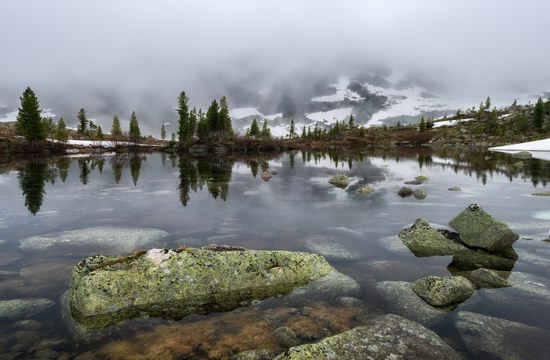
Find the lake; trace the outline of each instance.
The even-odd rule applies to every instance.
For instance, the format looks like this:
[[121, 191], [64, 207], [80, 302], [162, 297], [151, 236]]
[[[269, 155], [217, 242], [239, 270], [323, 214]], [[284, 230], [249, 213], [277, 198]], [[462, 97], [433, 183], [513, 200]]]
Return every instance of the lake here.
[[[225, 358], [249, 349], [274, 349], [281, 352], [293, 341], [283, 341], [274, 329], [291, 328], [301, 342], [313, 342], [359, 325], [367, 318], [393, 311], [390, 302], [377, 291], [379, 282], [411, 282], [428, 275], [442, 276], [476, 268], [460, 265], [450, 256], [416, 257], [394, 237], [420, 217], [444, 226], [470, 204], [477, 203], [521, 236], [513, 246], [518, 256], [508, 276], [529, 285], [521, 289], [481, 289], [451, 312], [444, 313], [432, 329], [465, 357], [476, 358], [456, 329], [454, 315], [461, 310], [527, 324], [543, 334], [550, 330], [550, 263], [550, 198], [531, 194], [544, 191], [550, 176], [550, 161], [535, 159], [523, 160], [523, 167], [509, 154], [437, 152], [426, 149], [396, 149], [346, 153], [339, 151], [296, 151], [277, 155], [210, 157], [176, 157], [163, 154], [95, 154], [61, 158], [0, 161], [0, 300], [49, 298], [43, 310], [0, 319], [0, 359], [47, 358], [71, 359], [82, 353], [80, 359], [107, 358]], [[320, 252], [340, 272], [349, 276], [361, 285], [359, 300], [347, 298], [311, 300], [309, 304], [291, 304], [273, 299], [226, 313], [190, 316], [183, 319], [137, 319], [89, 334], [81, 334], [71, 324], [61, 298], [68, 288], [72, 268], [81, 258], [97, 254], [124, 254], [140, 249], [194, 247], [223, 243], [248, 248]], [[410, 188], [426, 190], [427, 198], [400, 197], [397, 190], [421, 174], [429, 179]], [[330, 185], [327, 180], [340, 173], [350, 176], [351, 183], [345, 190]], [[376, 190], [371, 195], [356, 194], [356, 188], [368, 184]], [[265, 169], [276, 173], [268, 182], [261, 179]], [[531, 348], [532, 358], [544, 358], [537, 347]], [[456, 185], [462, 191], [448, 191]]]

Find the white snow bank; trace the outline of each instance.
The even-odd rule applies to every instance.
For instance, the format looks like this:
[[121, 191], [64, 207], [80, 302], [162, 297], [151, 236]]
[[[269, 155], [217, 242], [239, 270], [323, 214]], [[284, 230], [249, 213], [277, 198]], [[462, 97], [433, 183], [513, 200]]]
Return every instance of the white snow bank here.
[[238, 119], [244, 118], [250, 116], [259, 116], [263, 117], [263, 115], [256, 109], [258, 108], [249, 107], [245, 107], [247, 108], [238, 108], [230, 110], [229, 114], [231, 118]]
[[276, 113], [278, 114], [268, 115], [263, 117], [269, 120], [274, 120], [278, 118], [282, 118], [283, 117], [283, 113]]
[[528, 142], [509, 145], [502, 146], [490, 148], [489, 150], [494, 151], [506, 152], [529, 151], [550, 151], [550, 139], [545, 139], [541, 140]]
[[[67, 141], [67, 144], [76, 146], [87, 147], [115, 147], [115, 141], [104, 141], [82, 140], [76, 140], [72, 139]], [[116, 144], [121, 145], [134, 145], [134, 143], [130, 142], [122, 142], [120, 141], [116, 143]], [[155, 145], [137, 144], [140, 146], [161, 146], [159, 145]]]
[[344, 108], [336, 109], [324, 112], [317, 112], [304, 115], [308, 118], [315, 121], [324, 122], [331, 124], [335, 123], [337, 121], [343, 120], [348, 117], [352, 114], [352, 107], [347, 107], [349, 108]]
[[437, 128], [445, 126], [454, 126], [462, 122], [468, 122], [474, 120], [474, 118], [467, 118], [465, 119], [452, 120], [440, 121], [434, 122], [433, 125], [434, 128]]
[[339, 76], [337, 82], [329, 85], [337, 91], [334, 94], [312, 98], [311, 101], [314, 102], [335, 102], [344, 101], [346, 98], [352, 101], [359, 101], [365, 99], [358, 94], [348, 89], [350, 82], [350, 77], [346, 76]]

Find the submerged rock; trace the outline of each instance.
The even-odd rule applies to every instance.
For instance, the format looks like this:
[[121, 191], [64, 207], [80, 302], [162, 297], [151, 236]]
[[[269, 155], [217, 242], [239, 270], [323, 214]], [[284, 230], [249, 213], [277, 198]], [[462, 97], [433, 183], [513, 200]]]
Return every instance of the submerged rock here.
[[415, 179], [415, 180], [404, 181], [404, 184], [409, 185], [420, 185], [424, 182], [423, 181]]
[[139, 228], [134, 227], [130, 228], [120, 227], [99, 226], [89, 228], [66, 231], [29, 237], [20, 240], [20, 249], [44, 250], [54, 245], [96, 246], [107, 249], [111, 249], [115, 252], [130, 252], [138, 248], [143, 247], [169, 235], [166, 231], [154, 228]]
[[265, 298], [289, 293], [296, 288], [326, 277], [335, 271], [321, 255], [284, 251], [258, 251], [239, 248], [211, 246], [199, 249], [182, 249], [178, 251], [155, 249], [125, 257], [94, 256], [81, 260], [73, 270], [70, 293], [70, 307], [73, 318], [86, 328], [99, 328], [108, 326], [124, 320], [144, 315], [176, 318], [191, 314], [203, 314], [215, 311], [227, 311]]
[[526, 359], [545, 358], [550, 351], [550, 332], [537, 328], [515, 322], [470, 312], [457, 312], [456, 317], [455, 324], [460, 336], [469, 352], [474, 356], [479, 358], [512, 359]]
[[[459, 272], [452, 275], [458, 275], [464, 277], [474, 284], [478, 289], [483, 288], [497, 288], [508, 287], [509, 284], [505, 277], [496, 272], [496, 271], [484, 268], [480, 268], [472, 271]], [[508, 272], [504, 272], [508, 275], [511, 274]]]
[[417, 280], [410, 286], [416, 294], [433, 306], [442, 307], [456, 304], [464, 301], [470, 297], [474, 292], [476, 288], [469, 280], [461, 276], [440, 277], [434, 276], [429, 276]]
[[428, 194], [425, 190], [421, 189], [416, 189], [413, 194], [416, 199], [421, 200], [425, 199], [428, 195]]
[[535, 193], [532, 193], [533, 196], [548, 197], [550, 197], [550, 192], [539, 192]]
[[406, 197], [410, 197], [414, 192], [411, 188], [407, 187], [403, 187], [398, 191], [398, 195], [404, 198]]
[[376, 284], [376, 290], [377, 294], [382, 301], [381, 303], [391, 312], [417, 322], [425, 326], [430, 327], [434, 326], [441, 318], [445, 313], [447, 309], [441, 309], [433, 307], [420, 298], [411, 288], [411, 283], [398, 281], [383, 281]]
[[341, 174], [343, 175], [337, 175], [333, 177], [329, 180], [329, 183], [337, 187], [342, 188], [346, 188], [350, 183], [350, 182], [349, 178], [345, 175]]
[[532, 154], [530, 152], [526, 151], [522, 151], [512, 154], [512, 157], [518, 159], [528, 159], [532, 158]]
[[415, 180], [421, 181], [423, 182], [428, 180], [429, 178], [427, 176], [421, 175], [414, 178], [417, 179]]
[[504, 223], [495, 219], [484, 211], [478, 204], [471, 204], [463, 212], [450, 221], [449, 225], [459, 233], [462, 240], [465, 244], [473, 247], [482, 248], [494, 252], [502, 251], [510, 248], [515, 241], [519, 238], [519, 235], [511, 231], [509, 227]]
[[360, 254], [349, 249], [344, 245], [341, 237], [324, 235], [314, 235], [303, 238], [302, 240], [306, 249], [311, 252], [317, 253], [331, 259], [342, 260], [356, 260], [361, 258]]
[[453, 187], [447, 189], [450, 191], [458, 192], [463, 190], [461, 188], [457, 186], [453, 186]]
[[375, 190], [375, 189], [367, 185], [359, 187], [356, 191], [356, 193], [363, 195], [368, 195], [374, 192]]
[[31, 317], [40, 313], [51, 307], [55, 304], [52, 300], [44, 298], [25, 298], [27, 299], [22, 299], [4, 300], [0, 301], [0, 318], [17, 319], [23, 319]]
[[241, 352], [231, 357], [231, 360], [272, 360], [276, 355], [276, 354], [273, 350], [269, 349], [259, 349], [255, 350], [249, 350]]
[[358, 327], [340, 334], [326, 338], [317, 343], [298, 346], [291, 348], [286, 352], [276, 357], [275, 360], [296, 359], [372, 359], [460, 359], [455, 351], [433, 332], [416, 323], [395, 315], [384, 315], [373, 320], [369, 325]]
[[267, 182], [268, 181], [273, 177], [272, 173], [271, 173], [267, 170], [265, 171], [264, 171], [261, 177], [262, 179], [263, 180]]

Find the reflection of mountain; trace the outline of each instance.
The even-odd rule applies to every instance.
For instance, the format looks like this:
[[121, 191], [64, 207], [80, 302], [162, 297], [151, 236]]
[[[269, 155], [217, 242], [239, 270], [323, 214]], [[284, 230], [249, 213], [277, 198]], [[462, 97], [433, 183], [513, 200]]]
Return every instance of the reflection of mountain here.
[[220, 198], [225, 201], [228, 195], [232, 172], [233, 165], [233, 161], [224, 158], [202, 157], [197, 158], [187, 157], [180, 157], [179, 162], [179, 169], [180, 183], [179, 187], [180, 197], [180, 201], [185, 207], [190, 200], [190, 190], [196, 192], [198, 188], [202, 189], [203, 185], [206, 185], [207, 189], [214, 199]]

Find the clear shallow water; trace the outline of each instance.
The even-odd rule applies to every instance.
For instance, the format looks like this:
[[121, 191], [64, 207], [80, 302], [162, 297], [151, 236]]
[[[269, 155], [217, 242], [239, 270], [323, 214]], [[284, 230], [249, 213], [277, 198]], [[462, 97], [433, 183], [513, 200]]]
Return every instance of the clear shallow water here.
[[[399, 230], [421, 217], [444, 226], [470, 203], [478, 203], [489, 213], [508, 224], [523, 237], [513, 246], [520, 256], [512, 271], [537, 275], [549, 281], [550, 243], [542, 241], [548, 237], [550, 198], [531, 196], [533, 192], [545, 191], [546, 182], [550, 177], [550, 162], [531, 159], [521, 169], [511, 164], [518, 162], [507, 155], [434, 153], [424, 150], [395, 151], [347, 154], [332, 152], [294, 152], [272, 157], [222, 158], [172, 158], [159, 154], [112, 156], [88, 156], [40, 161], [20, 161], [0, 166], [0, 270], [15, 272], [11, 275], [0, 275], [0, 300], [43, 296], [56, 301], [56, 306], [30, 318], [42, 322], [39, 330], [24, 330], [13, 320], [0, 319], [1, 333], [6, 343], [0, 350], [26, 359], [39, 341], [31, 337], [71, 339], [61, 315], [60, 295], [67, 289], [72, 266], [83, 257], [100, 253], [118, 253], [143, 248], [162, 247], [201, 246], [213, 243], [235, 245], [253, 249], [280, 249], [310, 251], [327, 239], [353, 254], [353, 259], [329, 257], [330, 262], [340, 271], [354, 278], [363, 287], [361, 298], [368, 314], [386, 313], [384, 302], [375, 295], [374, 288], [378, 281], [412, 281], [426, 275], [447, 275], [451, 257], [416, 258], [412, 253], [395, 253], [380, 245], [378, 239], [399, 234]], [[288, 311], [289, 307], [270, 309], [271, 305], [173, 322], [157, 319], [139, 320], [95, 340], [75, 341], [54, 351], [75, 355], [104, 345], [102, 356], [113, 358], [136, 357], [141, 351], [135, 342], [156, 343], [162, 354], [184, 353], [191, 357], [225, 357], [234, 352], [260, 345], [267, 347], [277, 346], [267, 334], [256, 342], [241, 344], [238, 338], [272, 331], [273, 321], [264, 319], [270, 311]], [[550, 322], [539, 314], [549, 309], [528, 296], [499, 307], [473, 297], [458, 308], [519, 321], [550, 330]], [[360, 314], [333, 304], [311, 302], [314, 310], [332, 318], [325, 336], [356, 326]], [[428, 191], [427, 199], [401, 198], [396, 194], [403, 182], [419, 175], [430, 177], [424, 184], [411, 187]], [[467, 351], [456, 334], [450, 318], [435, 330], [459, 351]], [[105, 231], [105, 227], [122, 231], [119, 239], [108, 242], [94, 241], [94, 231]], [[151, 228], [151, 239], [132, 240], [125, 237], [124, 228]], [[91, 235], [78, 243], [72, 238], [66, 241], [55, 233], [90, 228]], [[351, 177], [353, 183], [345, 190], [331, 186], [327, 180], [341, 172]], [[194, 349], [179, 349], [165, 339], [176, 337], [180, 341], [197, 341]], [[355, 188], [368, 183], [377, 190], [369, 196], [355, 194]], [[289, 312], [278, 325], [301, 321], [301, 314]], [[278, 173], [269, 182], [262, 181], [261, 174], [267, 168]], [[460, 186], [461, 192], [448, 192], [451, 186]], [[45, 234], [55, 234], [32, 241], [27, 239]], [[319, 324], [309, 324], [308, 331]]]

